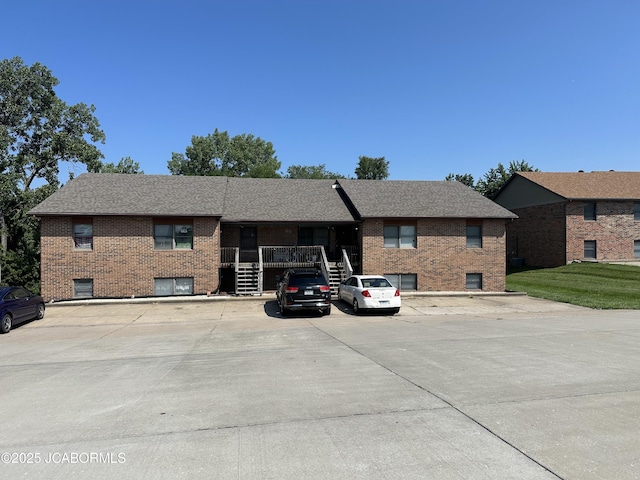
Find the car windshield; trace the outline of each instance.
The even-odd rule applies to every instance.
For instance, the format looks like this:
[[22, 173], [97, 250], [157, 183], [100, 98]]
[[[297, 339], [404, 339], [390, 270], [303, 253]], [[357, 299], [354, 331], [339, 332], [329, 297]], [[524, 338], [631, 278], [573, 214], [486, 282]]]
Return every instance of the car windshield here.
[[363, 287], [368, 288], [381, 288], [392, 287], [392, 285], [384, 278], [371, 278], [369, 279], [362, 279], [362, 281]]

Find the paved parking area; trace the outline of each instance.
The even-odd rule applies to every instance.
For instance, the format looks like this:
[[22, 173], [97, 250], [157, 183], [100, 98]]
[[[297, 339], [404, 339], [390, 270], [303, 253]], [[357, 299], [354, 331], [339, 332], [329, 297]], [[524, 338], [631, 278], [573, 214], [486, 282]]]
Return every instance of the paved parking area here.
[[49, 306], [45, 319], [21, 326], [0, 337], [0, 403], [3, 407], [0, 440], [0, 478], [106, 478], [371, 479], [639, 479], [640, 473], [640, 314], [635, 311], [598, 311], [520, 296], [480, 297], [405, 297], [401, 314], [354, 316], [348, 307], [336, 303], [330, 317], [308, 315], [282, 318], [271, 298], [156, 303], [70, 304]]

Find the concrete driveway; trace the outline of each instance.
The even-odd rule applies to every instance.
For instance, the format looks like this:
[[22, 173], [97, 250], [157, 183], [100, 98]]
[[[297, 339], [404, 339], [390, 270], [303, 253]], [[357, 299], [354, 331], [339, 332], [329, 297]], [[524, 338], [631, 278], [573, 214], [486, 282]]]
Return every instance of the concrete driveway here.
[[635, 311], [598, 311], [519, 296], [481, 297], [405, 297], [401, 314], [354, 316], [348, 307], [336, 303], [330, 317], [304, 316], [281, 318], [272, 299], [190, 301], [179, 303], [77, 304], [49, 306], [45, 319], [26, 324], [0, 337], [0, 401], [3, 409], [0, 442], [0, 474], [1, 478], [190, 479], [204, 478], [329, 479], [640, 479], [640, 314]]

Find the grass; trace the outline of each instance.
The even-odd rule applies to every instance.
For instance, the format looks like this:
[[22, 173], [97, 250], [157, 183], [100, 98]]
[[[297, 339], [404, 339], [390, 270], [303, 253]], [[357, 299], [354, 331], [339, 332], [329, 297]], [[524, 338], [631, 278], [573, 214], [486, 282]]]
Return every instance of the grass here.
[[640, 267], [635, 266], [594, 263], [575, 263], [555, 268], [529, 269], [525, 267], [511, 268], [507, 275], [506, 284], [508, 290], [513, 291], [526, 292], [529, 296], [536, 297], [593, 308], [604, 309], [640, 309]]

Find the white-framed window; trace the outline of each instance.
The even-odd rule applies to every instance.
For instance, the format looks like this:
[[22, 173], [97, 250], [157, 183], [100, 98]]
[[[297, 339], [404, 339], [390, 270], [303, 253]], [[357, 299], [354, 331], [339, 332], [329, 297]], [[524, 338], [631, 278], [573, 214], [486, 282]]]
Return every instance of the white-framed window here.
[[584, 243], [584, 258], [587, 259], [596, 259], [597, 257], [597, 245], [595, 240], [585, 240]]
[[84, 250], [93, 250], [93, 227], [92, 223], [85, 222], [79, 223], [73, 222], [73, 234], [74, 248]]
[[640, 202], [634, 202], [633, 207], [634, 220], [636, 221], [640, 221]]
[[466, 226], [466, 244], [467, 248], [482, 248], [482, 225], [475, 223], [468, 223]]
[[384, 274], [384, 277], [395, 287], [403, 291], [417, 291], [417, 274], [413, 273], [409, 273], [407, 274]]
[[384, 248], [416, 248], [417, 244], [416, 227], [415, 225], [385, 225], [383, 230], [384, 234]]
[[160, 296], [185, 295], [189, 295], [193, 294], [193, 277], [184, 277], [180, 278], [154, 278], [154, 296]]
[[640, 258], [640, 240], [635, 240], [634, 243], [634, 258]]
[[466, 289], [471, 290], [482, 290], [482, 273], [466, 273]]
[[193, 249], [193, 224], [161, 224], [159, 223], [154, 225], [154, 249], [159, 250], [186, 249]]
[[596, 220], [596, 202], [585, 202], [584, 205], [584, 212], [583, 216], [584, 220]]
[[93, 279], [73, 279], [73, 298], [89, 298], [93, 297]]

